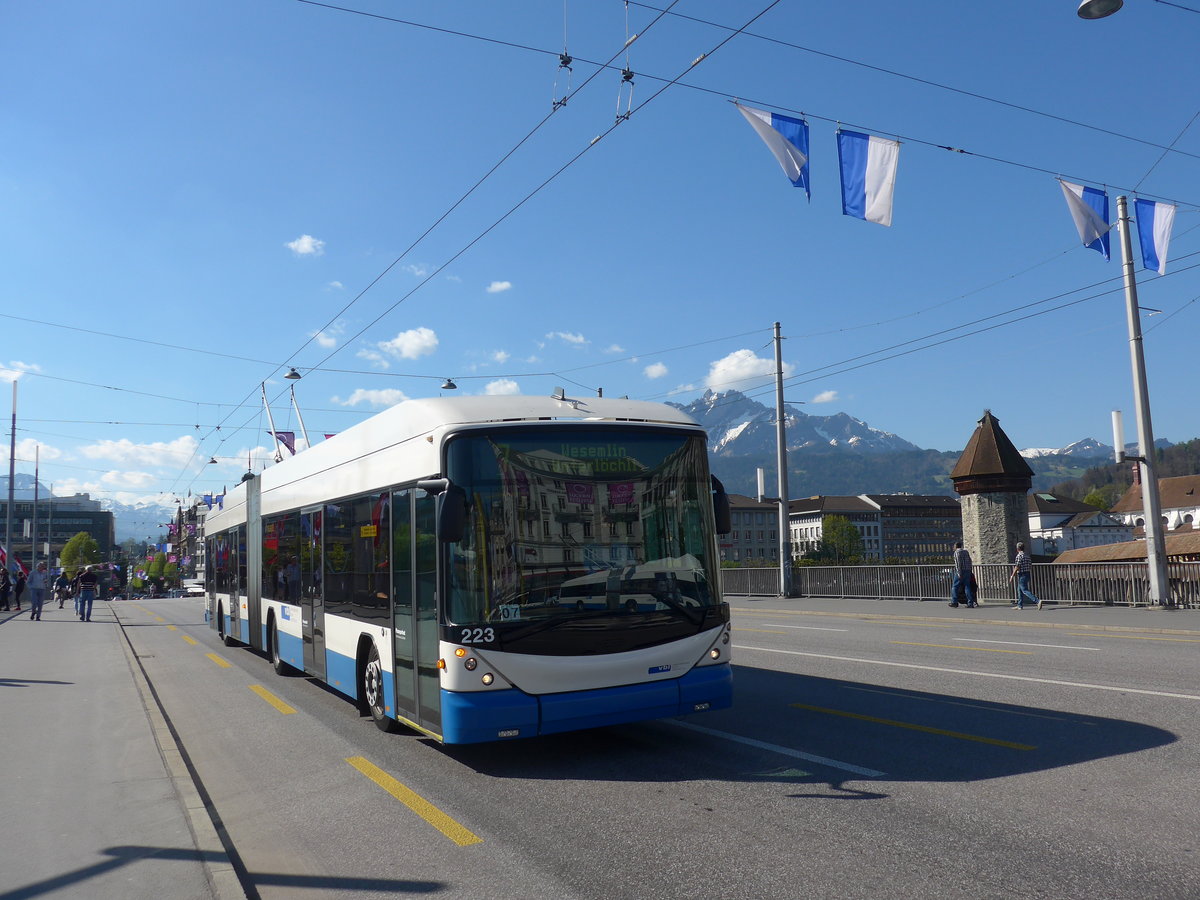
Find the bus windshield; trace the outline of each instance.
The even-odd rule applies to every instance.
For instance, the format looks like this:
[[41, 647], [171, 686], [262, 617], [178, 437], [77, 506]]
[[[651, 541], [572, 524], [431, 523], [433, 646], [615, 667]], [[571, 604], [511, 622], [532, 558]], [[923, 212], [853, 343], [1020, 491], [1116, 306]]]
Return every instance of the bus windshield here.
[[498, 625], [515, 638], [537, 626], [608, 617], [672, 619], [678, 627], [700, 628], [711, 608], [721, 605], [716, 583], [711, 491], [703, 436], [671, 430], [583, 428], [526, 428], [453, 438], [447, 449], [447, 475], [466, 491], [470, 512], [464, 539], [450, 547], [450, 589], [446, 612], [449, 623]]

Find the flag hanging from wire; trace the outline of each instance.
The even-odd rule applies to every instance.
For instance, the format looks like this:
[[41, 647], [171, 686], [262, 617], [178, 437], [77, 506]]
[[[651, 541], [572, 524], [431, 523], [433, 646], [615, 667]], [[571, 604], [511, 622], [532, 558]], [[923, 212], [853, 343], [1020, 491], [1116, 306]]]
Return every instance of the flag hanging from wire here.
[[809, 140], [808, 125], [805, 120], [744, 106], [739, 103], [734, 104], [770, 150], [793, 185], [804, 189], [811, 200], [809, 173]]
[[892, 225], [893, 198], [898, 162], [899, 142], [863, 133], [839, 130], [837, 137], [841, 178], [843, 214], [886, 226]]
[[293, 457], [296, 453], [295, 446], [295, 433], [292, 431], [276, 431], [274, 434], [278, 442], [282, 443], [289, 451]]
[[1144, 268], [1155, 270], [1161, 275], [1165, 273], [1166, 261], [1176, 210], [1176, 205], [1140, 199], [1135, 199], [1135, 209]]
[[1109, 232], [1112, 226], [1108, 223], [1108, 197], [1106, 191], [1073, 183], [1058, 179], [1081, 240], [1084, 246], [1101, 253], [1106, 260], [1110, 259]]

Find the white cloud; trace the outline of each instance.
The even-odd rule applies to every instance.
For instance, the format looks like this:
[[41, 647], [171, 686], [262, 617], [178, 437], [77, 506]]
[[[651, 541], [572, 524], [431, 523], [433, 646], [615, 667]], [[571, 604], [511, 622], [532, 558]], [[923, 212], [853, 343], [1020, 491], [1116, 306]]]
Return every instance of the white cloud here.
[[510, 281], [493, 281], [485, 288], [486, 292], [490, 294], [501, 293], [509, 290], [513, 287]]
[[520, 389], [518, 383], [512, 379], [502, 378], [488, 383], [484, 391], [485, 395], [515, 395], [520, 393]]
[[588, 343], [587, 339], [580, 333], [571, 333], [559, 331], [547, 333], [545, 337], [548, 339], [559, 339], [570, 344], [580, 345]]
[[430, 269], [428, 265], [423, 263], [417, 264], [408, 264], [402, 267], [406, 271], [418, 278], [424, 278], [428, 276]]
[[426, 327], [420, 327], [399, 333], [394, 339], [378, 343], [377, 348], [398, 359], [414, 359], [434, 353], [438, 345], [438, 339], [436, 334], [433, 330]]
[[835, 390], [828, 390], [819, 393], [811, 399], [811, 403], [816, 404], [833, 402], [838, 399], [838, 392]]
[[363, 403], [376, 408], [390, 407], [409, 398], [399, 389], [359, 389], [355, 390], [348, 399], [343, 400], [336, 396], [332, 398], [332, 402], [345, 406], [356, 406]]
[[621, 354], [626, 351], [620, 345], [613, 343], [602, 352], [612, 354]]
[[455, 275], [446, 275], [446, 280], [451, 282], [458, 283], [462, 283], [462, 277]]
[[336, 280], [329, 282], [327, 286], [331, 289], [336, 290], [340, 290], [344, 289], [344, 285], [339, 281]]
[[16, 381], [24, 374], [32, 372], [41, 372], [41, 367], [35, 364], [30, 364], [18, 361], [13, 361], [5, 365], [0, 363], [0, 380], [9, 381]]
[[320, 346], [327, 349], [335, 347], [338, 342], [338, 337], [344, 330], [345, 326], [343, 322], [338, 321], [328, 328], [324, 330], [310, 334]]
[[170, 442], [134, 443], [125, 438], [117, 441], [104, 440], [80, 448], [80, 452], [85, 458], [108, 460], [120, 464], [130, 465], [175, 467], [185, 462], [197, 451], [198, 442], [192, 435], [186, 435]]
[[148, 472], [140, 471], [129, 471], [111, 470], [101, 475], [100, 480], [108, 489], [144, 490], [160, 481], [162, 477]]
[[285, 243], [285, 246], [291, 250], [296, 256], [317, 256], [322, 255], [324, 251], [325, 241], [316, 238], [308, 234], [304, 234], [294, 240]]
[[657, 362], [645, 367], [644, 372], [645, 376], [651, 379], [656, 379], [665, 376], [668, 372], [667, 365]]
[[[733, 390], [744, 391], [755, 386], [764, 379], [773, 377], [776, 371], [774, 359], [756, 356], [753, 350], [742, 349], [730, 353], [725, 357], [710, 364], [710, 369], [705, 381], [705, 386], [715, 391]], [[784, 376], [790, 374], [795, 367], [784, 363]]]
[[671, 396], [682, 394], [690, 393], [699, 389], [695, 384], [681, 384], [667, 393]]
[[386, 369], [390, 367], [390, 363], [383, 355], [376, 351], [368, 349], [360, 349], [356, 355], [360, 358], [367, 360], [379, 368]]
[[[37, 459], [43, 462], [63, 458], [64, 454], [60, 449], [32, 438], [24, 438], [17, 441], [16, 448], [16, 457], [18, 461], [32, 463]], [[9, 444], [7, 439], [0, 441], [0, 460], [7, 462], [9, 458]]]
[[491, 355], [491, 360], [499, 364], [503, 364], [509, 360], [510, 354], [502, 350], [496, 350]]

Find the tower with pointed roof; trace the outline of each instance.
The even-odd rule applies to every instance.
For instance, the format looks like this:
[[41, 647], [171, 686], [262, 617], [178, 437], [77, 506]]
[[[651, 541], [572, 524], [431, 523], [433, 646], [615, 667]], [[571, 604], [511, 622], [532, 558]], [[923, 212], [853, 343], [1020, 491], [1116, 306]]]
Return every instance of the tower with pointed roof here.
[[1016, 543], [1020, 541], [1029, 546], [1027, 496], [1032, 484], [1033, 471], [1001, 428], [989, 409], [985, 411], [966, 448], [951, 473], [954, 489], [961, 496], [964, 545], [976, 563], [1012, 563]]

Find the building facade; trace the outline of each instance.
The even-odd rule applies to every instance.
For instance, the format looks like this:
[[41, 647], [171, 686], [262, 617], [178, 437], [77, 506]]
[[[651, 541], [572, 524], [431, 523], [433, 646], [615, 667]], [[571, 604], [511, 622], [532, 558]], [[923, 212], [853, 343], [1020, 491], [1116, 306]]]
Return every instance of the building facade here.
[[1029, 494], [1027, 500], [1031, 555], [1052, 558], [1065, 551], [1130, 541], [1133, 537], [1133, 527], [1117, 516], [1076, 500], [1044, 492]]
[[817, 551], [823, 538], [825, 521], [830, 516], [840, 516], [850, 521], [862, 537], [864, 561], [879, 562], [883, 559], [880, 509], [862, 497], [854, 496], [818, 496], [791, 501], [789, 505], [789, 525], [793, 558], [803, 558]]
[[[102, 561], [111, 562], [116, 545], [114, 516], [111, 511], [103, 510], [99, 501], [94, 500], [87, 494], [77, 494], [70, 497], [47, 497], [38, 499], [36, 513], [36, 538], [38, 559], [45, 561], [47, 544], [49, 548], [48, 560], [52, 566], [56, 565], [66, 543], [80, 532], [86, 532], [97, 542]], [[34, 540], [34, 501], [30, 499], [13, 499], [13, 544], [17, 558], [27, 565], [32, 555]], [[5, 529], [8, 518], [8, 499], [0, 499], [0, 533]], [[4, 545], [11, 543], [5, 534]]]
[[1033, 472], [989, 410], [985, 410], [967, 446], [951, 473], [954, 489], [962, 498], [962, 535], [965, 547], [976, 563], [1012, 563], [1017, 542], [1030, 543], [1027, 495], [1032, 485]]
[[778, 504], [773, 501], [761, 501], [744, 495], [729, 494], [731, 517], [731, 533], [719, 537], [721, 560], [742, 565], [779, 565]]

